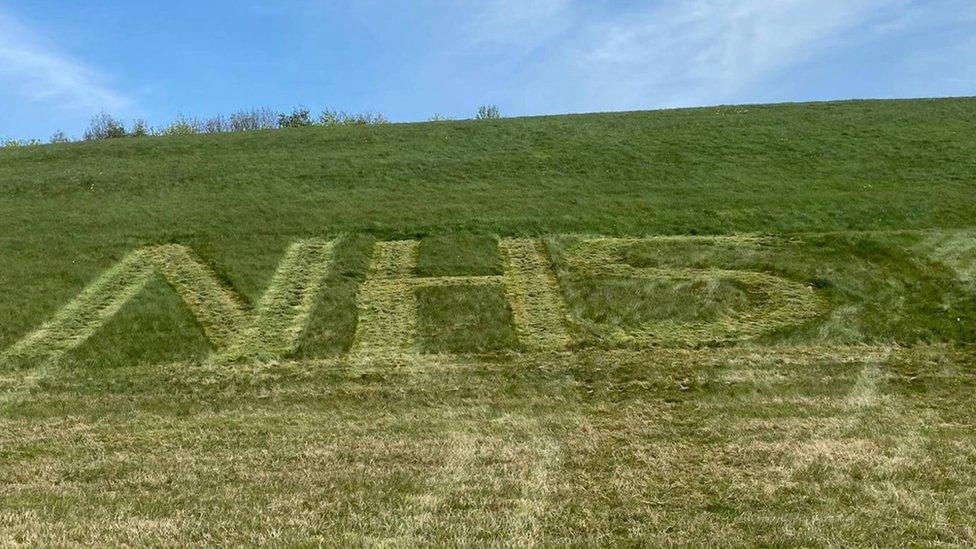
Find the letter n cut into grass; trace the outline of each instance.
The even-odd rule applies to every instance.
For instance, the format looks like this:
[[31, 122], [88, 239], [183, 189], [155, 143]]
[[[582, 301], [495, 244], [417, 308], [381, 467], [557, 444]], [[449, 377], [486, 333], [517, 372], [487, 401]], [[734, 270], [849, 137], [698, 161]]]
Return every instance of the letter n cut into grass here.
[[186, 247], [174, 244], [151, 247], [134, 251], [92, 283], [75, 299], [39, 328], [25, 337], [0, 356], [3, 362], [33, 367], [56, 363], [60, 357], [92, 336], [145, 287], [153, 275], [160, 274], [175, 291], [199, 323], [207, 337], [216, 348], [215, 358], [224, 361], [279, 357], [294, 349], [307, 322], [316, 294], [322, 290], [323, 280], [332, 258], [333, 241], [303, 240], [290, 246], [255, 311], [249, 310], [240, 296], [225, 284]]

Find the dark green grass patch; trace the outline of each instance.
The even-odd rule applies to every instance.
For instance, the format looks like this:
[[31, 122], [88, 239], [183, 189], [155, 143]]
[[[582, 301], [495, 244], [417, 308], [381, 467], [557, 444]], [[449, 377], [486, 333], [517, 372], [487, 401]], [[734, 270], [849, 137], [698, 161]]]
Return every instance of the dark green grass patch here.
[[449, 276], [489, 276], [502, 274], [503, 270], [498, 250], [498, 239], [489, 235], [465, 234], [429, 236], [420, 241], [418, 261], [415, 272], [420, 276], [430, 277]]
[[474, 353], [514, 349], [518, 345], [513, 327], [511, 310], [500, 288], [493, 286], [437, 286], [417, 289], [419, 330], [422, 350], [429, 352]]
[[201, 328], [173, 290], [162, 278], [158, 276], [92, 337], [66, 355], [61, 363], [63, 367], [90, 371], [105, 368], [123, 369], [138, 366], [150, 366], [166, 362], [175, 362], [203, 359], [213, 350]]
[[314, 306], [308, 324], [295, 355], [302, 358], [316, 358], [341, 354], [349, 350], [356, 332], [358, 313], [356, 302], [357, 294], [368, 270], [374, 242], [373, 238], [367, 234], [343, 237], [336, 246], [333, 260], [325, 280], [325, 291], [320, 294]]
[[587, 321], [626, 327], [638, 327], [647, 322], [669, 320], [680, 322], [694, 322], [713, 321], [725, 315], [744, 310], [756, 305], [746, 289], [736, 282], [709, 278], [701, 278], [693, 280], [643, 279], [601, 277], [575, 277], [566, 279], [565, 295], [575, 306], [577, 315]]

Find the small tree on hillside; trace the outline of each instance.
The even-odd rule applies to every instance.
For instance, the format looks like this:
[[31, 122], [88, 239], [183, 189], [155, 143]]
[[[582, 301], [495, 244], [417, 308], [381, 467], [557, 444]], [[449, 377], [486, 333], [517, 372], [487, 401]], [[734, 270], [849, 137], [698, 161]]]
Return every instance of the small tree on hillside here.
[[276, 128], [279, 121], [280, 115], [275, 110], [266, 108], [254, 108], [256, 109], [238, 111], [230, 116], [230, 131], [236, 132], [241, 131], [253, 131]]
[[91, 119], [89, 126], [84, 135], [84, 140], [95, 140], [119, 138], [127, 137], [127, 133], [123, 123], [116, 119], [106, 112], [103, 112]]
[[132, 137], [144, 137], [149, 136], [151, 132], [148, 124], [145, 120], [141, 119], [136, 119], [133, 123], [131, 132], [128, 134]]
[[308, 108], [304, 107], [294, 108], [290, 114], [279, 114], [278, 126], [282, 128], [297, 127], [305, 127], [313, 125], [314, 123]]
[[476, 120], [497, 119], [501, 118], [500, 109], [495, 105], [484, 105], [479, 108], [476, 116]]
[[222, 115], [218, 114], [203, 121], [203, 132], [212, 134], [217, 133], [222, 133], [230, 131], [231, 123]]
[[188, 117], [182, 114], [178, 115], [177, 119], [162, 131], [162, 135], [192, 135], [201, 133], [202, 129], [202, 123], [196, 118]]

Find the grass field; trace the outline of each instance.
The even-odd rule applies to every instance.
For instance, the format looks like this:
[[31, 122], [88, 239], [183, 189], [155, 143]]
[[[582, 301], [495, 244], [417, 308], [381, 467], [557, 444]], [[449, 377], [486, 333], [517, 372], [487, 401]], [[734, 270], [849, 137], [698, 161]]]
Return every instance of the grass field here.
[[976, 98], [759, 106], [152, 138], [0, 150], [0, 545], [391, 544], [970, 545], [976, 543], [976, 117]]

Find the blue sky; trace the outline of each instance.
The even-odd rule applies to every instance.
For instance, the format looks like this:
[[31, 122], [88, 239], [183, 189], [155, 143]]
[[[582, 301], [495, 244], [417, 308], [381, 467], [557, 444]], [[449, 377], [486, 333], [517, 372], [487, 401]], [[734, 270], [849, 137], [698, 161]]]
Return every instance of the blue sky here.
[[0, 0], [0, 137], [45, 139], [58, 129], [79, 136], [92, 115], [104, 110], [127, 120], [140, 117], [161, 125], [181, 113], [201, 116], [260, 106], [284, 110], [303, 103], [315, 111], [327, 106], [350, 111], [374, 110], [396, 121], [424, 120], [435, 113], [469, 118], [481, 104], [498, 104], [505, 115], [628, 110], [734, 103], [863, 98], [976, 95], [976, 0], [460, 0], [452, 1], [418, 0], [116, 1]]

